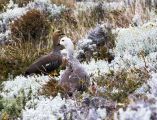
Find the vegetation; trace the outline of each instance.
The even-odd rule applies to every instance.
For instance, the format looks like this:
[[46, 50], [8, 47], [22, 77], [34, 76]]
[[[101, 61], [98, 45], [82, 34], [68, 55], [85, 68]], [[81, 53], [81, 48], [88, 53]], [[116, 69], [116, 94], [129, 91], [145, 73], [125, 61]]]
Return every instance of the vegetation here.
[[116, 72], [112, 71], [111, 70], [109, 74], [101, 75], [99, 77], [95, 79], [99, 87], [104, 87], [105, 85], [105, 92], [98, 91], [98, 95], [105, 97], [114, 101], [121, 102], [129, 101], [127, 99], [130, 94], [132, 93], [144, 83], [148, 80], [150, 76], [146, 70], [144, 69], [146, 68], [136, 69], [138, 68], [133, 68], [128, 70], [124, 69], [121, 70]]
[[61, 93], [62, 96], [66, 96], [66, 92], [69, 91], [59, 85], [57, 80], [53, 79], [50, 79], [42, 88], [42, 92], [40, 94], [48, 96], [53, 96], [53, 97], [57, 96], [58, 93]]
[[[74, 43], [78, 41], [79, 39], [83, 38], [90, 29], [95, 27], [97, 23], [108, 21], [113, 25], [114, 28], [115, 26], [122, 27], [127, 27], [131, 21], [129, 17], [128, 20], [125, 11], [108, 11], [103, 8], [101, 3], [96, 6], [97, 7], [91, 9], [87, 12], [83, 11], [79, 11], [77, 17], [72, 10], [76, 8], [74, 8], [70, 6], [68, 7], [70, 8], [65, 11], [60, 12], [62, 13], [56, 16], [52, 17], [50, 17], [46, 14], [40, 11], [34, 9], [29, 11], [24, 15], [16, 20], [11, 24], [11, 37], [14, 41], [14, 42], [8, 45], [4, 46], [0, 46], [0, 50], [5, 51], [0, 57], [0, 66], [2, 70], [0, 72], [0, 80], [4, 80], [11, 74], [14, 76], [21, 74], [26, 68], [31, 63], [40, 56], [47, 53], [51, 51], [52, 43], [52, 42], [49, 36], [54, 30], [62, 28], [64, 32], [65, 32], [67, 36], [71, 37], [73, 39]], [[109, 61], [113, 60], [113, 56], [109, 53], [107, 53], [105, 48], [100, 47], [99, 51], [98, 52], [94, 58], [105, 59]], [[109, 34], [108, 39], [112, 40], [111, 41], [110, 47], [113, 48], [115, 43], [114, 42], [116, 36], [113, 34]], [[52, 3], [63, 4], [70, 4], [71, 1], [58, 1], [52, 0]], [[25, 0], [21, 0], [22, 3], [25, 3]], [[20, 2], [20, 0], [19, 1], [16, 2]]]
[[34, 43], [39, 42], [41, 40], [45, 40], [47, 37], [50, 30], [50, 24], [48, 20], [44, 14], [37, 10], [34, 9], [27, 12], [27, 13], [20, 18], [16, 20], [15, 20], [13, 24], [11, 24], [11, 31], [12, 39], [18, 42], [23, 42], [30, 41]]
[[22, 74], [25, 70], [33, 61], [41, 56], [46, 53], [51, 51], [52, 50], [51, 46], [49, 47], [44, 47], [40, 44], [34, 45], [33, 43], [27, 42], [23, 42], [25, 43], [17, 43], [13, 45], [1, 46], [0, 49], [3, 50], [4, 50], [4, 52], [0, 57], [0, 69], [1, 67], [0, 76], [0, 80], [7, 80], [5, 79], [9, 77], [9, 75], [13, 75], [13, 77], [17, 75], [18, 75]]
[[10, 0], [0, 0], [0, 12], [3, 11], [5, 7], [9, 1]]
[[30, 2], [35, 0], [14, 0], [15, 3], [18, 4], [19, 7], [21, 7], [25, 6]]
[[30, 92], [28, 96], [26, 96], [24, 91], [22, 90], [20, 91], [18, 96], [15, 96], [15, 98], [7, 100], [2, 98], [0, 98], [0, 110], [2, 113], [2, 120], [15, 119], [21, 116], [21, 114], [22, 108], [23, 110], [26, 103], [26, 101], [30, 100], [31, 96], [31, 90], [30, 88]]
[[66, 7], [73, 8], [75, 7], [75, 0], [65, 0], [67, 1], [63, 0], [51, 0], [51, 2], [57, 5], [65, 5]]
[[[122, 10], [109, 10], [103, 6], [102, 1], [96, 6], [86, 11], [83, 10], [76, 13], [76, 3], [72, 0], [51, 0], [52, 3], [59, 5], [65, 5], [66, 9], [59, 14], [52, 16], [42, 11], [36, 10], [37, 9], [30, 10], [25, 14], [19, 18], [11, 22], [10, 21], [11, 37], [12, 41], [7, 43], [6, 45], [0, 45], [0, 92], [2, 88], [1, 83], [6, 80], [10, 77], [14, 77], [23, 73], [30, 64], [34, 61], [41, 56], [51, 52], [52, 48], [52, 44], [51, 35], [54, 30], [58, 29], [62, 29], [68, 37], [72, 38], [74, 43], [83, 38], [87, 35], [89, 31], [97, 26], [97, 24], [108, 23], [112, 25], [110, 29], [108, 30], [106, 38], [109, 42], [107, 46], [101, 45], [96, 46], [96, 52], [94, 52], [92, 57], [96, 60], [104, 60], [110, 62], [115, 58], [109, 51], [109, 49], [113, 49], [116, 44], [116, 34], [112, 33], [112, 29], [119, 27], [126, 28], [132, 24], [132, 20], [135, 14], [135, 3], [132, 7], [131, 5], [129, 13], [124, 7]], [[146, 56], [150, 55], [149, 50], [146, 50], [139, 52], [138, 57], [144, 61], [145, 67], [141, 68], [135, 68], [137, 67], [119, 69], [116, 71], [110, 70], [110, 73], [102, 74], [98, 74], [100, 75], [92, 80], [93, 84], [89, 87], [94, 87], [85, 92], [91, 97], [102, 97], [110, 101], [113, 101], [119, 103], [128, 104], [128, 96], [133, 93], [144, 83], [150, 78], [149, 72], [147, 70]], [[3, 120], [10, 119], [16, 119], [21, 116], [21, 112], [25, 105], [27, 101], [31, 99], [31, 88], [30, 93], [27, 97], [22, 89], [15, 98], [8, 100], [0, 97], [0, 107], [1, 115]], [[39, 95], [51, 96], [55, 97], [58, 93], [62, 93], [62, 97], [66, 97], [68, 90], [65, 86], [65, 89], [58, 85], [58, 81], [54, 79], [50, 79], [46, 84], [42, 86], [42, 90]], [[14, 0], [21, 8], [33, 0]], [[0, 11], [5, 11], [5, 7], [8, 2], [7, 0], [0, 0]], [[83, 99], [83, 95], [78, 93], [74, 95], [79, 102]], [[141, 19], [147, 20], [149, 19], [148, 14], [143, 14]], [[143, 7], [144, 13], [147, 13], [145, 9]], [[109, 1], [114, 1], [112, 0], [106, 0]]]

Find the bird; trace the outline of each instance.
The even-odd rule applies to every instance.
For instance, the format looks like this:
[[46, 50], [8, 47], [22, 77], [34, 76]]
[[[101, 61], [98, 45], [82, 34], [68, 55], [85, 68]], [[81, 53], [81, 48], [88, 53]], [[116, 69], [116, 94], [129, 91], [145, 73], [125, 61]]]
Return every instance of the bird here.
[[53, 48], [52, 52], [49, 53], [49, 54], [42, 56], [39, 58], [27, 68], [24, 74], [24, 76], [32, 75], [33, 74], [37, 74], [42, 75], [40, 74], [48, 75], [59, 68], [62, 65], [63, 61], [62, 56], [60, 50], [64, 49], [63, 48], [63, 46], [59, 44], [59, 39], [62, 35], [66, 35], [62, 32], [64, 31], [59, 30], [55, 31], [52, 35], [53, 43]]
[[67, 59], [66, 57], [67, 61], [66, 68], [62, 74], [59, 82], [59, 85], [64, 88], [65, 87], [68, 91], [68, 93], [72, 94], [73, 92], [77, 90], [78, 91], [82, 91], [82, 92], [87, 90], [90, 82], [90, 78], [89, 76], [81, 64], [74, 56], [74, 45], [71, 39], [66, 36], [64, 36], [64, 37], [60, 39], [60, 44], [64, 46], [67, 52]]

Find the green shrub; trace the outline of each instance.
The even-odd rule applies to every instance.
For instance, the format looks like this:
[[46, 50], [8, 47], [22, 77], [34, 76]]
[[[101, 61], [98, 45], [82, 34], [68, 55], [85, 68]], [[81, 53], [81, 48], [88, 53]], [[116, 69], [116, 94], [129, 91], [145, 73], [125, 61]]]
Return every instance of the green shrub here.
[[24, 109], [26, 103], [29, 99], [31, 95], [31, 94], [27, 96], [25, 94], [24, 90], [20, 90], [22, 91], [19, 91], [19, 95], [12, 99], [8, 99], [0, 98], [0, 105], [1, 109], [0, 110], [2, 114], [2, 119], [5, 120], [6, 118], [11, 119], [16, 119], [21, 116], [21, 112], [23, 108]]
[[149, 79], [150, 76], [149, 76], [148, 72], [144, 69], [138, 69], [134, 68], [129, 70], [124, 69], [117, 72], [111, 71], [109, 74], [101, 75], [96, 79], [98, 84], [98, 86], [105, 87], [106, 89], [106, 91], [104, 92], [99, 92], [99, 95], [102, 96], [103, 96], [114, 101], [120, 102], [124, 102], [127, 99], [128, 95], [132, 93], [138, 88], [145, 82]]

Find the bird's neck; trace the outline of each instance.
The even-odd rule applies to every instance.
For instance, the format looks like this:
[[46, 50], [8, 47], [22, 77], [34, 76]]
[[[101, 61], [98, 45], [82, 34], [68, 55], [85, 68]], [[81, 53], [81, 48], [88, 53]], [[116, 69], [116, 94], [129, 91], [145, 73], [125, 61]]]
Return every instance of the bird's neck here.
[[53, 52], [61, 53], [60, 52], [60, 47], [58, 46], [54, 46], [53, 48]]
[[74, 56], [74, 48], [75, 47], [71, 46], [67, 48], [67, 55], [68, 59], [72, 59]]
[[54, 35], [52, 36], [53, 44], [53, 49], [58, 49], [58, 46], [57, 46], [59, 43], [59, 36]]

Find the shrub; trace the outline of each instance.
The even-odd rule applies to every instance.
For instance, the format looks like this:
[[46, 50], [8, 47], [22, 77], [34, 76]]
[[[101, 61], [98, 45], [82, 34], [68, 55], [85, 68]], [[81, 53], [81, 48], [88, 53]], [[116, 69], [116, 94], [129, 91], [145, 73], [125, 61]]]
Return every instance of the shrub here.
[[[30, 1], [35, 1], [33, 0], [13, 0], [13, 1], [16, 5], [17, 3], [19, 7], [22, 7], [28, 4]], [[4, 10], [4, 7], [8, 4], [10, 0], [0, 0], [0, 11]]]
[[[13, 97], [15, 98], [9, 99], [1, 98], [0, 101], [1, 108], [0, 110], [2, 113], [2, 120], [15, 119], [16, 119], [21, 116], [22, 108], [23, 110], [26, 104], [26, 102], [30, 100], [29, 97], [30, 99], [31, 94], [27, 96], [26, 95], [24, 91], [25, 90], [21, 90], [21, 92], [20, 90], [18, 96]], [[7, 118], [9, 119], [4, 119]]]
[[9, 0], [0, 0], [0, 11], [2, 11], [6, 5], [8, 2], [9, 4]]
[[18, 41], [32, 41], [33, 43], [38, 42], [41, 40], [45, 40], [46, 39], [50, 29], [50, 24], [47, 18], [44, 14], [37, 10], [34, 9], [27, 12], [27, 13], [20, 18], [14, 21], [11, 25], [11, 35], [13, 40]]
[[19, 7], [22, 7], [26, 5], [31, 1], [35, 1], [33, 0], [15, 0], [15, 3], [18, 4]]
[[124, 102], [131, 93], [132, 93], [144, 83], [148, 80], [150, 76], [146, 70], [141, 68], [142, 69], [133, 68], [129, 70], [124, 69], [117, 72], [111, 71], [109, 74], [101, 75], [97, 78], [96, 78], [98, 86], [105, 87], [105, 92], [98, 92], [100, 96], [105, 96], [105, 97], [114, 101], [120, 102]]
[[57, 96], [58, 93], [61, 93], [62, 97], [66, 95], [66, 92], [68, 92], [68, 89], [64, 88], [59, 85], [57, 80], [53, 79], [52, 79], [46, 83], [42, 88], [42, 90], [41, 94], [44, 95], [49, 96], [53, 96], [53, 97]]

